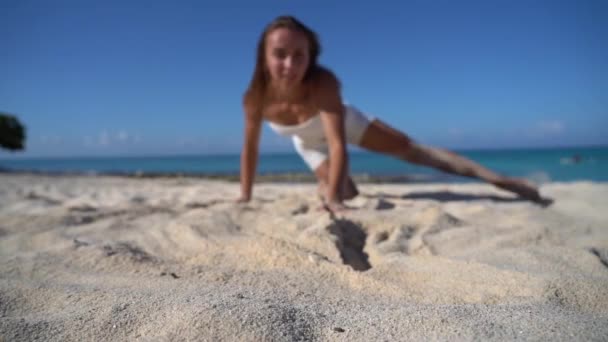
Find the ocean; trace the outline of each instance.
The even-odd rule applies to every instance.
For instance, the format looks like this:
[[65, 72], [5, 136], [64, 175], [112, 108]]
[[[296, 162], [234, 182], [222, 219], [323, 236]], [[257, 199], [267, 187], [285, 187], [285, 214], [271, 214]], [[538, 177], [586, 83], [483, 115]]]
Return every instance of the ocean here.
[[[211, 155], [119, 157], [22, 158], [0, 158], [0, 170], [4, 172], [70, 173], [96, 174], [191, 175], [235, 176], [239, 173], [239, 154]], [[523, 177], [536, 182], [561, 181], [608, 181], [608, 147], [578, 147], [574, 148], [476, 150], [465, 150], [455, 151], [499, 173], [511, 176]], [[448, 175], [436, 170], [403, 162], [386, 156], [357, 151], [349, 153], [351, 174], [369, 176], [379, 181], [402, 182], [454, 182], [473, 181], [467, 178]], [[257, 172], [266, 175], [311, 174], [296, 152], [260, 155]]]

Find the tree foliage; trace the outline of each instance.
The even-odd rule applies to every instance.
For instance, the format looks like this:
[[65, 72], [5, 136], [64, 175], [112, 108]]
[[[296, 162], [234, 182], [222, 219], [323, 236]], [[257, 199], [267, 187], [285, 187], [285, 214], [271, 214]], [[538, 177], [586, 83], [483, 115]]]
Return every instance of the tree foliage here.
[[12, 151], [23, 150], [25, 146], [26, 135], [25, 128], [18, 119], [18, 118], [12, 115], [5, 113], [0, 112], [0, 147]]

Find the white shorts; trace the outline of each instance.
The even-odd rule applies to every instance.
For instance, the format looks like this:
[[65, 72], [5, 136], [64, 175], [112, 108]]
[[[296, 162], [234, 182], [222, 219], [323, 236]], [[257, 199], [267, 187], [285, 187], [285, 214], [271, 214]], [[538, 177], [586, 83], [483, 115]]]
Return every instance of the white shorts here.
[[[302, 139], [299, 135], [294, 135], [292, 139], [296, 150], [312, 171], [316, 170], [328, 157], [328, 147], [327, 142], [323, 134], [317, 139]], [[370, 116], [365, 115], [352, 105], [345, 104], [344, 123], [345, 139], [348, 144], [359, 145], [364, 134], [367, 128], [374, 118]]]

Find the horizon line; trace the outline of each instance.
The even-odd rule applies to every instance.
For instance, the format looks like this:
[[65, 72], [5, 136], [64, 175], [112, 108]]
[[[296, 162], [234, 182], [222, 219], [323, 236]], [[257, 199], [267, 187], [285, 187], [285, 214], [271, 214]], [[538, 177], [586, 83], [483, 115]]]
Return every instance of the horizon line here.
[[[124, 154], [120, 155], [116, 154], [100, 155], [59, 155], [37, 156], [18, 156], [8, 157], [0, 155], [0, 160], [31, 159], [72, 159], [89, 158], [93, 159], [116, 158], [162, 158], [185, 157], [219, 157], [236, 156], [242, 153], [238, 151], [236, 152], [225, 152], [215, 153], [211, 152], [191, 153], [159, 154]], [[569, 149], [596, 148], [608, 148], [608, 144], [582, 144], [580, 145], [534, 146], [526, 147], [483, 147], [447, 149], [456, 152], [472, 152], [520, 150], [546, 150]], [[298, 154], [292, 150], [286, 150], [284, 151], [262, 152], [258, 156], [267, 156], [293, 154]], [[359, 148], [348, 153], [350, 154], [377, 154], [384, 155], [379, 153], [363, 150]], [[14, 154], [18, 154], [21, 152], [7, 152]]]

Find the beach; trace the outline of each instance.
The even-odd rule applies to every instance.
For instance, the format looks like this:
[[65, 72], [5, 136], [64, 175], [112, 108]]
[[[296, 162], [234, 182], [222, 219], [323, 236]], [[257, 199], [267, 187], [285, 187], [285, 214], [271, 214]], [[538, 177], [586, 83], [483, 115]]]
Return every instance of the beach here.
[[137, 177], [27, 174], [0, 174], [0, 340], [5, 341], [133, 341], [392, 341], [415, 340], [608, 340], [608, 183], [585, 181], [544, 183], [540, 193], [555, 200], [548, 208], [518, 199], [489, 185], [478, 183], [398, 184], [359, 184], [360, 196], [346, 203], [352, 209], [334, 216], [320, 209], [314, 184], [266, 182], [256, 184], [252, 201], [238, 204], [239, 183], [190, 177]]

